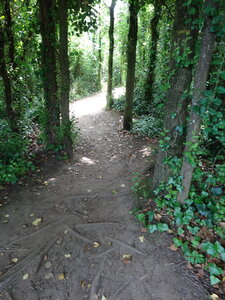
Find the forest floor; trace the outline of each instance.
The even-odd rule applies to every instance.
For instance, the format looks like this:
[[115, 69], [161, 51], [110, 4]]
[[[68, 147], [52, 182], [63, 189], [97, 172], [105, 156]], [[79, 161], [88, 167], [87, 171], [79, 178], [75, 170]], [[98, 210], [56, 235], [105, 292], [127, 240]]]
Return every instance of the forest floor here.
[[71, 104], [71, 109], [78, 119], [78, 126], [80, 130], [79, 142], [71, 161], [65, 162], [52, 158], [48, 160], [41, 166], [40, 171], [25, 185], [18, 184], [9, 190], [1, 191], [0, 195], [5, 202], [0, 208], [0, 299], [19, 300], [68, 300], [94, 299], [105, 300], [204, 300], [208, 297], [206, 291], [192, 271], [187, 269], [187, 263], [178, 251], [170, 251], [172, 237], [166, 233], [149, 234], [142, 231], [136, 219], [128, 212], [137, 205], [137, 198], [131, 191], [133, 172], [146, 173], [154, 156], [150, 153], [157, 145], [153, 142], [122, 131], [121, 116], [115, 112], [104, 110], [105, 102], [105, 93], [100, 93]]

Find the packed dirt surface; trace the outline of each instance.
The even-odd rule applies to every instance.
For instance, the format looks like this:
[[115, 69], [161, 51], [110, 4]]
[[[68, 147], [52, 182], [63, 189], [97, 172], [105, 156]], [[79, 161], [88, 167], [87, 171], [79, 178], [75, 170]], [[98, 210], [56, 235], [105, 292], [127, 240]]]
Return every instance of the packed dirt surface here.
[[99, 93], [94, 96], [76, 102], [71, 105], [72, 114], [78, 117], [78, 126], [80, 130], [80, 136], [73, 160], [65, 162], [53, 158], [44, 163], [39, 173], [26, 185], [17, 185], [9, 195], [1, 193], [7, 203], [0, 207], [1, 220], [0, 257], [0, 299], [21, 300], [80, 300], [84, 299], [99, 300], [207, 300], [207, 293], [199, 281], [187, 267], [187, 263], [179, 252], [170, 250], [171, 236], [165, 233], [149, 234], [141, 231], [139, 224], [130, 211], [137, 204], [137, 200], [131, 189], [134, 172], [145, 173], [149, 166], [152, 156], [151, 151], [155, 148], [155, 144], [146, 139], [142, 139], [122, 131], [121, 117], [115, 112], [104, 110], [105, 102], [105, 93]]

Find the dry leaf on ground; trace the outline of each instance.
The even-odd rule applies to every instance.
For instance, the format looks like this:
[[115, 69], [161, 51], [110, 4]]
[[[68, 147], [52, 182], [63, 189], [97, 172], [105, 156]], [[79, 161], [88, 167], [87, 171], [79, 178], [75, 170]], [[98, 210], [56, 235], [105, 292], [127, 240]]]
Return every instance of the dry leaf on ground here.
[[96, 248], [100, 246], [100, 243], [99, 242], [95, 242], [92, 244], [93, 248]]
[[53, 273], [49, 272], [51, 273], [47, 273], [45, 276], [45, 279], [49, 280], [50, 279], [54, 277]]
[[35, 219], [32, 223], [32, 225], [36, 227], [36, 226], [40, 225], [41, 221], [42, 223], [42, 218], [39, 218]]
[[124, 264], [128, 264], [128, 263], [132, 262], [133, 256], [129, 254], [124, 254], [122, 257], [122, 261]]
[[58, 275], [58, 280], [65, 280], [65, 276], [64, 273], [62, 273]]
[[171, 249], [169, 250], [175, 251], [179, 250], [178, 249], [173, 243], [169, 248]]
[[23, 275], [23, 280], [26, 280], [31, 276], [27, 273]]
[[144, 241], [144, 236], [139, 236], [139, 239], [142, 244]]

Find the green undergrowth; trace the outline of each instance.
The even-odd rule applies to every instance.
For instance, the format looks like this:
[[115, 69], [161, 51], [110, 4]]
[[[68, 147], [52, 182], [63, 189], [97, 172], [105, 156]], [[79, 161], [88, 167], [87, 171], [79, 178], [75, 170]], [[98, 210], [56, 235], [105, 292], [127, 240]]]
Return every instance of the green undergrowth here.
[[185, 204], [181, 204], [176, 201], [176, 196], [180, 186], [179, 184], [180, 178], [171, 177], [166, 185], [161, 184], [155, 192], [151, 194], [149, 190], [150, 184], [144, 179], [137, 176], [134, 179], [133, 189], [142, 203], [139, 208], [133, 210], [133, 212], [140, 223], [150, 233], [157, 232], [167, 232], [173, 235], [173, 242], [172, 249], [176, 251], [180, 247], [185, 257], [194, 268], [196, 266], [207, 271], [210, 277], [210, 281], [212, 286], [222, 289], [225, 273], [225, 218], [225, 192], [224, 187], [225, 179], [224, 175], [225, 169], [225, 164], [218, 164], [212, 172], [208, 171], [203, 161], [200, 166], [196, 168], [194, 176], [195, 180], [191, 190], [190, 197]]
[[[144, 102], [139, 101], [140, 99], [135, 98], [134, 101], [134, 105], [133, 109], [134, 117], [133, 123], [132, 132], [144, 137], [149, 137], [154, 138], [159, 136], [163, 125], [162, 114], [158, 108], [159, 107], [150, 107], [147, 112], [146, 110], [147, 104]], [[124, 111], [125, 103], [125, 96], [123, 95], [113, 101], [113, 109], [122, 112]], [[145, 106], [145, 111], [144, 109]]]

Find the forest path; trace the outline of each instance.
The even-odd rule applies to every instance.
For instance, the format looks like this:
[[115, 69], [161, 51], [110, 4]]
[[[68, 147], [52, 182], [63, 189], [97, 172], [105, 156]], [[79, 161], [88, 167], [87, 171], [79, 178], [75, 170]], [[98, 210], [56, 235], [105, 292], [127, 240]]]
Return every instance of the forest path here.
[[121, 118], [117, 113], [104, 110], [105, 93], [101, 93], [72, 104], [71, 108], [79, 117], [80, 139], [72, 161], [65, 163], [52, 158], [44, 164], [35, 183], [30, 183], [26, 186], [18, 185], [8, 198], [9, 202], [1, 207], [0, 270], [0, 299], [27, 300], [80, 300], [84, 299], [99, 300], [109, 299], [122, 300], [206, 300], [207, 295], [197, 278], [186, 267], [186, 263], [180, 253], [169, 249], [171, 238], [168, 234], [152, 234], [142, 233], [136, 220], [129, 212], [135, 205], [135, 196], [131, 191], [133, 172], [143, 173], [148, 166], [151, 152], [155, 145], [120, 130], [121, 126]]

